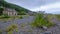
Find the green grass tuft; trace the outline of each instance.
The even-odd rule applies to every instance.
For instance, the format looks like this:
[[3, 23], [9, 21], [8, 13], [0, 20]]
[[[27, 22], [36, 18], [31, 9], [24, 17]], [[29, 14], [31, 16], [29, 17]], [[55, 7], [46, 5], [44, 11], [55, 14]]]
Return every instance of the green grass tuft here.
[[44, 14], [38, 14], [37, 13], [36, 18], [32, 24], [33, 27], [37, 27], [44, 26], [49, 27], [55, 25], [52, 23], [50, 23], [47, 17], [44, 17]]
[[2, 34], [2, 30], [0, 30], [0, 34]]
[[59, 21], [60, 19], [60, 14], [56, 14], [58, 15], [55, 15]]

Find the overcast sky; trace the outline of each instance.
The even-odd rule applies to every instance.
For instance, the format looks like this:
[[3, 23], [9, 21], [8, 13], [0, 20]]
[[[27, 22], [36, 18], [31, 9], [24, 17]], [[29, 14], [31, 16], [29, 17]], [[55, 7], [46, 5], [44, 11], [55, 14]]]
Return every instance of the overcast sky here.
[[60, 13], [60, 0], [6, 0], [6, 1], [11, 3], [16, 4], [23, 7], [28, 9], [32, 11], [46, 11], [48, 13]]

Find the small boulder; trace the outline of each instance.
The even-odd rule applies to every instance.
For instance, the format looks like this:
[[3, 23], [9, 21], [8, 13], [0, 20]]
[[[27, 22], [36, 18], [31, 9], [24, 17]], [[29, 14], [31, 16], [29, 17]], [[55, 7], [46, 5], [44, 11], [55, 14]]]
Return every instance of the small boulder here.
[[43, 30], [47, 30], [47, 27], [45, 26], [43, 26]]
[[49, 29], [45, 26], [38, 26], [36, 27], [40, 28], [44, 30], [46, 30]]

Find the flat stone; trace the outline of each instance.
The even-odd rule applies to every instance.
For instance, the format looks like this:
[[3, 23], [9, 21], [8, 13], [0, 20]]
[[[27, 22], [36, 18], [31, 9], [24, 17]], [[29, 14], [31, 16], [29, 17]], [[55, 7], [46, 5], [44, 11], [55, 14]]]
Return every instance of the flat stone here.
[[44, 28], [42, 29], [47, 30], [47, 27], [45, 26], [42, 27]]

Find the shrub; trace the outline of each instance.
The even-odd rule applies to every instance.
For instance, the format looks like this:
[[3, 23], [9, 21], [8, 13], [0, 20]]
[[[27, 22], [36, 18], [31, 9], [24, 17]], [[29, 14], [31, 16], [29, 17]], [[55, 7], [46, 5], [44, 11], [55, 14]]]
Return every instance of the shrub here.
[[3, 17], [1, 18], [10, 18], [7, 14], [3, 14]]
[[4, 14], [0, 16], [0, 19], [9, 18], [11, 17], [6, 14]]
[[19, 16], [20, 19], [24, 18], [22, 17], [24, 16]]
[[58, 15], [55, 15], [59, 21], [60, 19], [60, 14], [56, 14]]
[[4, 8], [1, 6], [0, 7], [0, 17], [3, 13]]
[[44, 17], [44, 14], [38, 14], [37, 13], [36, 18], [32, 24], [33, 27], [37, 27], [44, 26], [49, 27], [53, 25], [53, 23], [50, 23], [47, 18], [48, 17]]
[[19, 15], [25, 15], [27, 14], [23, 11], [22, 11], [17, 14]]

